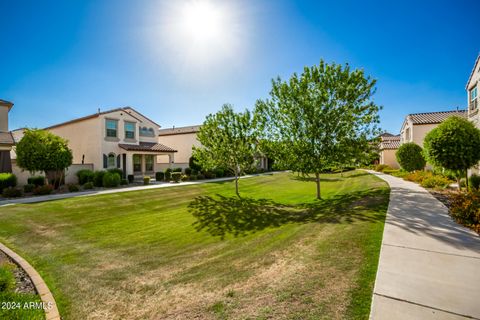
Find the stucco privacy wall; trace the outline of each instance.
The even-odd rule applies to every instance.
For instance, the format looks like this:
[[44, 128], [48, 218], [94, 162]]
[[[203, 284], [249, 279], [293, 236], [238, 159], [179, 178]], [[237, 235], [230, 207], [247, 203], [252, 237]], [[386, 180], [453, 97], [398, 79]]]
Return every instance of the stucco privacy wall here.
[[[179, 134], [159, 136], [158, 138], [158, 142], [165, 145], [170, 146], [176, 150], [174, 167], [188, 167], [189, 160], [192, 155], [192, 146], [200, 147], [201, 145], [197, 138], [197, 133], [188, 133], [186, 134]], [[163, 156], [159, 156], [156, 161], [160, 164], [168, 164], [168, 157]], [[166, 169], [168, 166], [165, 166]]]
[[88, 170], [93, 170], [93, 164], [72, 164], [70, 167], [65, 170], [65, 183], [68, 184], [77, 184], [78, 182], [78, 178], [76, 175], [77, 172], [81, 170], [87, 169]]

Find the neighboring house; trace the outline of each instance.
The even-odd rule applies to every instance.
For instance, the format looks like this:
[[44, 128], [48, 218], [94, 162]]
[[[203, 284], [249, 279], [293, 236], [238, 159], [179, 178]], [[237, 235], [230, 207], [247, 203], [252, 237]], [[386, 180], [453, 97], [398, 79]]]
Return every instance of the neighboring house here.
[[385, 133], [380, 135], [379, 154], [379, 164], [384, 164], [396, 169], [400, 167], [396, 159], [396, 152], [399, 147], [400, 143], [400, 135], [394, 135], [389, 133]]
[[113, 168], [121, 168], [125, 176], [132, 175], [139, 177], [146, 175], [153, 176], [159, 169], [154, 157], [161, 155], [168, 156], [170, 165], [174, 163], [174, 155], [177, 150], [157, 142], [160, 125], [130, 107], [123, 107], [97, 113], [48, 127], [44, 129], [68, 140], [68, 144], [73, 153], [73, 164], [91, 164], [94, 170], [103, 170]]
[[11, 150], [14, 145], [14, 140], [12, 135], [8, 127], [8, 119], [9, 113], [13, 106], [13, 103], [4, 100], [0, 100], [0, 173], [5, 172], [12, 172], [12, 167], [10, 154]]
[[470, 75], [466, 86], [468, 103], [468, 116], [469, 120], [473, 122], [480, 129], [480, 122], [479, 109], [480, 105], [479, 100], [480, 100], [479, 96], [480, 86], [480, 54], [476, 60], [474, 66]]
[[[185, 168], [189, 167], [189, 160], [192, 155], [192, 150], [193, 146], [200, 147], [201, 145], [197, 139], [197, 135], [200, 129], [201, 125], [195, 125], [193, 126], [165, 128], [167, 129], [160, 129], [158, 133], [158, 142], [162, 144], [167, 145], [177, 150], [175, 157], [175, 167]], [[169, 158], [165, 156], [159, 156], [157, 159], [158, 165], [163, 168], [168, 168], [170, 164], [169, 162]]]
[[[194, 125], [192, 126], [167, 128], [159, 130], [158, 138], [158, 142], [169, 146], [177, 150], [175, 157], [175, 167], [185, 168], [189, 167], [189, 160], [192, 155], [192, 147], [201, 147], [201, 143], [197, 139], [197, 135], [202, 125]], [[269, 162], [267, 157], [259, 155], [256, 159], [257, 161], [257, 168], [267, 170], [269, 169]], [[168, 159], [164, 156], [159, 156], [158, 158], [159, 166], [166, 168], [168, 165]]]
[[401, 128], [400, 137], [401, 135], [400, 143], [414, 142], [415, 143], [423, 148], [423, 142], [426, 135], [439, 124], [448, 118], [448, 117], [455, 116], [466, 118], [467, 116], [467, 110], [456, 110], [450, 111], [433, 112], [410, 114], [406, 117]]

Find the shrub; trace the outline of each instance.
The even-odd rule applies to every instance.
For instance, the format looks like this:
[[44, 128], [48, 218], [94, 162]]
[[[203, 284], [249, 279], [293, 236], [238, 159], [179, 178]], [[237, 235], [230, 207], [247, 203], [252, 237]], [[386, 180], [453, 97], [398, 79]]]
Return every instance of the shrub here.
[[24, 190], [25, 193], [29, 193], [33, 192], [33, 191], [35, 187], [35, 185], [33, 184], [27, 184], [23, 186]]
[[144, 175], [143, 180], [144, 185], [149, 185], [150, 183], [150, 178], [149, 176], [145, 176]]
[[113, 168], [111, 169], [106, 170], [111, 173], [116, 173], [121, 177], [119, 178], [123, 178], [124, 177], [123, 172], [124, 171], [118, 168]]
[[202, 169], [201, 165], [198, 163], [197, 159], [193, 156], [189, 158], [189, 167], [193, 170], [197, 172], [201, 171]]
[[4, 189], [10, 187], [15, 187], [17, 183], [17, 179], [15, 175], [11, 173], [0, 173], [0, 192]]
[[94, 186], [93, 182], [88, 182], [84, 184], [83, 187], [84, 190], [89, 190], [94, 188]]
[[46, 195], [51, 194], [54, 189], [53, 185], [44, 185], [42, 186], [37, 186], [33, 191], [34, 194], [37, 195]]
[[214, 173], [217, 178], [220, 178], [225, 176], [225, 170], [221, 168], [218, 168], [214, 170]]
[[69, 184], [68, 187], [69, 192], [78, 192], [80, 190], [78, 185], [76, 184]]
[[165, 173], [163, 172], [157, 172], [156, 171], [155, 176], [156, 181], [164, 181], [165, 177]]
[[196, 174], [191, 174], [189, 177], [190, 180], [193, 181], [197, 180], [198, 178]]
[[419, 171], [415, 171], [406, 175], [404, 178], [406, 180], [418, 183], [423, 183], [421, 182], [425, 179], [433, 176], [433, 173], [429, 171], [425, 171], [421, 170]]
[[468, 192], [466, 193], [459, 193], [451, 195], [450, 211], [451, 215], [456, 221], [465, 225], [473, 227], [477, 232], [480, 232], [480, 192]]
[[175, 168], [171, 171], [174, 172], [178, 172], [182, 173], [183, 169], [182, 171], [182, 168], [177, 168], [179, 167]]
[[409, 173], [403, 170], [394, 170], [396, 171], [392, 171], [388, 174], [392, 174], [390, 175], [401, 178], [405, 178]]
[[28, 178], [27, 181], [28, 184], [34, 184], [36, 186], [41, 186], [45, 185], [45, 177], [43, 176], [33, 176]]
[[129, 183], [133, 183], [134, 181], [134, 175], [131, 174], [127, 176], [128, 180]]
[[180, 181], [182, 174], [181, 172], [173, 172], [172, 175], [172, 180], [177, 183], [178, 182]]
[[197, 175], [197, 179], [200, 180], [206, 179], [205, 178], [205, 176], [204, 175], [200, 173], [200, 174]]
[[168, 168], [165, 171], [165, 179], [166, 181], [170, 181], [171, 177], [172, 169]]
[[182, 175], [181, 177], [181, 181], [183, 181], [184, 182], [189, 180], [189, 176], [186, 175]]
[[10, 267], [6, 264], [2, 264], [4, 265], [0, 265], [0, 293], [2, 293], [13, 290], [15, 287], [15, 279]]
[[475, 191], [479, 191], [480, 187], [480, 176], [476, 174], [472, 174], [469, 178], [469, 185], [471, 189]]
[[128, 185], [129, 183], [127, 179], [121, 179], [120, 184], [121, 185]]
[[385, 164], [380, 164], [375, 167], [375, 171], [379, 172], [383, 172], [386, 169], [394, 169], [389, 166]]
[[204, 174], [205, 178], [208, 179], [212, 179], [216, 178], [216, 177], [215, 173], [210, 171], [206, 171]]
[[23, 194], [22, 189], [14, 187], [7, 187], [9, 188], [4, 188], [2, 193], [3, 197], [10, 198], [21, 197]]
[[103, 174], [102, 184], [103, 182], [103, 187], [110, 188], [114, 187], [118, 187], [120, 183], [121, 179], [120, 175], [119, 174], [115, 172], [110, 172], [108, 171]]
[[188, 168], [185, 168], [185, 174], [189, 176], [192, 174], [192, 169], [190, 167], [186, 167]]
[[432, 175], [432, 176], [424, 178], [421, 183], [420, 183], [422, 187], [427, 188], [447, 188], [452, 182], [452, 181], [445, 177], [438, 175]]
[[95, 187], [102, 187], [103, 185], [103, 178], [106, 173], [106, 171], [96, 171], [95, 170], [94, 175], [93, 183]]
[[401, 170], [395, 169], [385, 169], [384, 168], [383, 173], [390, 174], [399, 172]]
[[396, 157], [398, 162], [403, 169], [410, 172], [417, 170], [421, 170], [425, 167], [426, 163], [425, 159], [423, 155], [423, 151], [420, 146], [412, 142], [408, 143], [405, 143], [400, 146], [396, 153]]
[[92, 170], [84, 169], [83, 170], [79, 170], [76, 174], [76, 175], [78, 179], [78, 183], [81, 185], [83, 185], [88, 182], [93, 182], [94, 178], [94, 173]]

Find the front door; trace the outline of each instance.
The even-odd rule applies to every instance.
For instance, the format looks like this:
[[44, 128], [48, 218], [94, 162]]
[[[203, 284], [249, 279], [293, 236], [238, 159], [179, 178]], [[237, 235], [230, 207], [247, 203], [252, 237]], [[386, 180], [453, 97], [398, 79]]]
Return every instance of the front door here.
[[149, 173], [152, 173], [154, 170], [154, 156], [152, 155], [145, 155], [145, 171]]

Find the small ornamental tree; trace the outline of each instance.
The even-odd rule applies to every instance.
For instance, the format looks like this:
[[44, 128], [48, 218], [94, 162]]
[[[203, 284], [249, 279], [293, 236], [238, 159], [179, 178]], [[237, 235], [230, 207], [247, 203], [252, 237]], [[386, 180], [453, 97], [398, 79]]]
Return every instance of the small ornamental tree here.
[[239, 197], [238, 179], [240, 175], [254, 166], [255, 162], [254, 157], [256, 153], [256, 148], [257, 140], [255, 134], [253, 118], [248, 110], [240, 113], [235, 113], [231, 105], [226, 104], [217, 113], [208, 115], [199, 132], [197, 138], [203, 147], [195, 148], [193, 156], [196, 161], [203, 169], [210, 170], [218, 168], [228, 168], [234, 173], [236, 193]]
[[54, 185], [57, 186], [62, 178], [64, 170], [72, 164], [72, 152], [68, 147], [68, 141], [45, 130], [30, 129], [26, 129], [23, 137], [16, 146], [17, 162], [18, 166], [24, 170], [28, 171], [32, 174], [39, 172], [52, 173], [54, 178]]
[[410, 172], [417, 170], [421, 170], [425, 167], [426, 163], [423, 153], [422, 148], [418, 145], [412, 142], [406, 143], [400, 146], [396, 153], [396, 157], [398, 162], [403, 169]]
[[[463, 174], [467, 175], [467, 170], [476, 164], [480, 161], [480, 130], [475, 127], [473, 123], [463, 118], [453, 116], [447, 119], [434, 129], [428, 133], [424, 140], [424, 151], [428, 162], [435, 166], [444, 168], [453, 171], [457, 173], [457, 181], [460, 189], [460, 178]], [[468, 189], [468, 179], [466, 179], [467, 187]]]

